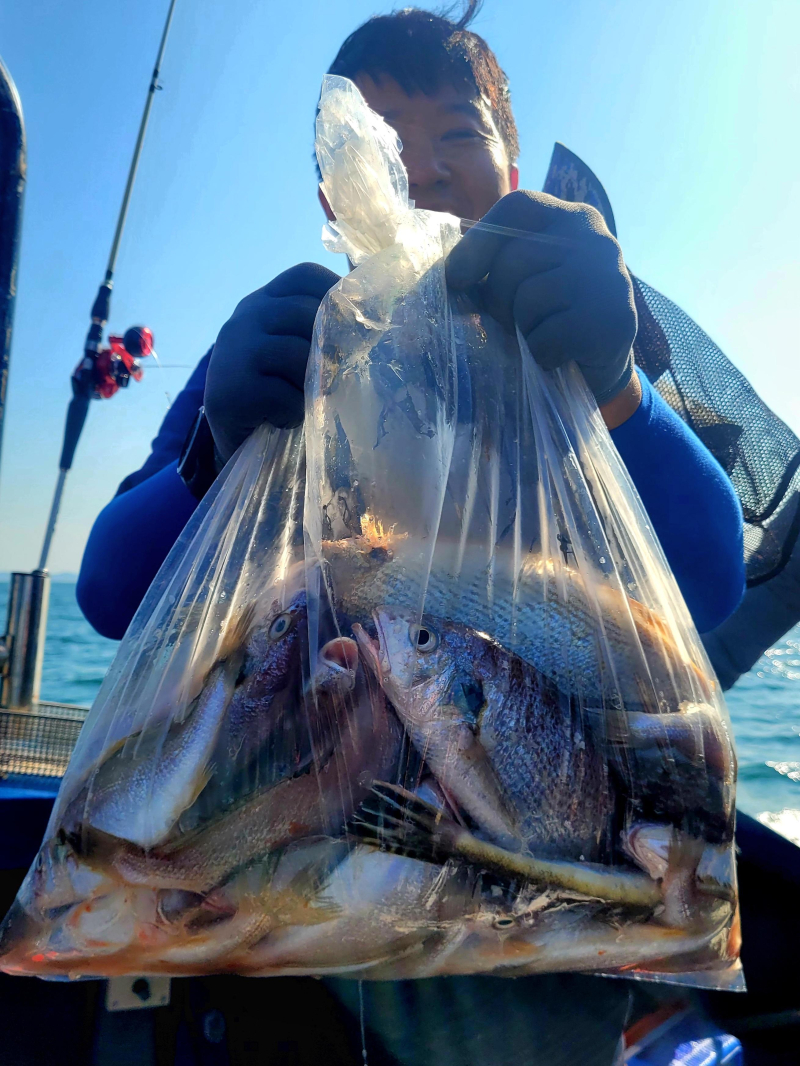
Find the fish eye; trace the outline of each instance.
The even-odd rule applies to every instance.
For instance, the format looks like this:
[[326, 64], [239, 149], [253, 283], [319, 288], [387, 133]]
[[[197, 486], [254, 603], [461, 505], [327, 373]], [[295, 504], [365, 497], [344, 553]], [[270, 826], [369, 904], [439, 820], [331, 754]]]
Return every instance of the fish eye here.
[[375, 561], [381, 563], [386, 562], [392, 559], [393, 553], [388, 549], [379, 547], [375, 547], [368, 553], [370, 558]]
[[419, 626], [421, 625], [412, 624], [409, 628], [409, 636], [412, 643], [418, 652], [427, 653], [434, 651], [439, 646], [439, 638], [438, 634], [434, 628], [428, 625]]
[[268, 632], [268, 638], [272, 641], [279, 641], [288, 633], [293, 626], [294, 622], [294, 617], [290, 612], [286, 612], [277, 616], [270, 625]]

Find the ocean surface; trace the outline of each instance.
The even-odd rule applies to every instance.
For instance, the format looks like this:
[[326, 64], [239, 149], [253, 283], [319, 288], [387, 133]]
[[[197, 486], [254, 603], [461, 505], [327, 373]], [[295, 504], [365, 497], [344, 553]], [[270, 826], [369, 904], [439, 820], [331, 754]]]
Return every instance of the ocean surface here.
[[[739, 765], [738, 807], [800, 844], [800, 625], [774, 647], [768, 650], [753, 670], [726, 695], [736, 740]], [[74, 583], [52, 583], [41, 695], [43, 699], [88, 705], [92, 702], [119, 644], [97, 635], [83, 618], [76, 603]], [[0, 620], [5, 620], [8, 584], [0, 582]]]

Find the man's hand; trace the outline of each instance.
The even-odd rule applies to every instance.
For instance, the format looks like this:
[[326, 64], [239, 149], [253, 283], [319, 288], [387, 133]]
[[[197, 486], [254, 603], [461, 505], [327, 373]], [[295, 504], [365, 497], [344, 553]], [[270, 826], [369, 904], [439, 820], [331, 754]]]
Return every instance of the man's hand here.
[[339, 279], [337, 274], [317, 264], [305, 263], [291, 268], [242, 300], [221, 330], [215, 344], [208, 368], [204, 400], [206, 415], [220, 457], [225, 463], [253, 430], [265, 421], [283, 429], [299, 425], [304, 417], [304, 381], [315, 317], [322, 298]]
[[543, 193], [520, 191], [504, 196], [481, 220], [495, 226], [544, 234], [561, 240], [539, 241], [473, 228], [451, 252], [447, 262], [447, 281], [452, 288], [461, 290], [477, 286], [478, 299], [486, 312], [508, 328], [518, 325], [537, 363], [551, 370], [574, 358], [601, 407], [624, 392], [637, 393], [633, 408], [638, 405], [638, 379], [631, 385], [633, 366], [632, 347], [637, 325], [632, 285], [619, 246], [598, 211], [588, 205], [568, 203]]

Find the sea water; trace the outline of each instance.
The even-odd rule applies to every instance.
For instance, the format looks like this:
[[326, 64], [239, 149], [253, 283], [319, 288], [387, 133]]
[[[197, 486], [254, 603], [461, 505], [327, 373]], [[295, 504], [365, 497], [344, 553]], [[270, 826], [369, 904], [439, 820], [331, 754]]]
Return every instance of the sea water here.
[[[755, 668], [726, 695], [735, 734], [739, 764], [738, 807], [800, 845], [800, 625], [764, 655]], [[74, 583], [52, 583], [41, 692], [42, 699], [87, 705], [92, 702], [117, 649], [117, 642], [98, 636], [84, 619], [76, 603]], [[0, 583], [0, 624], [5, 620], [8, 583]]]

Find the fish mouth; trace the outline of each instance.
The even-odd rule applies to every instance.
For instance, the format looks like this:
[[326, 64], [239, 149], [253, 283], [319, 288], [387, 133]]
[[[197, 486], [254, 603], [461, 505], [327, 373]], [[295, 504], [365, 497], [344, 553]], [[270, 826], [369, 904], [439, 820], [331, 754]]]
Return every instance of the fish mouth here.
[[320, 649], [316, 670], [313, 677], [306, 686], [306, 693], [334, 692], [343, 694], [354, 690], [359, 660], [359, 650], [356, 641], [351, 638], [339, 636], [329, 641]]
[[382, 652], [382, 646], [385, 646], [385, 640], [379, 617], [376, 611], [373, 617], [378, 637], [372, 638], [362, 625], [354, 622], [352, 629], [358, 648], [363, 655], [366, 664], [380, 681], [391, 672], [390, 665]]

